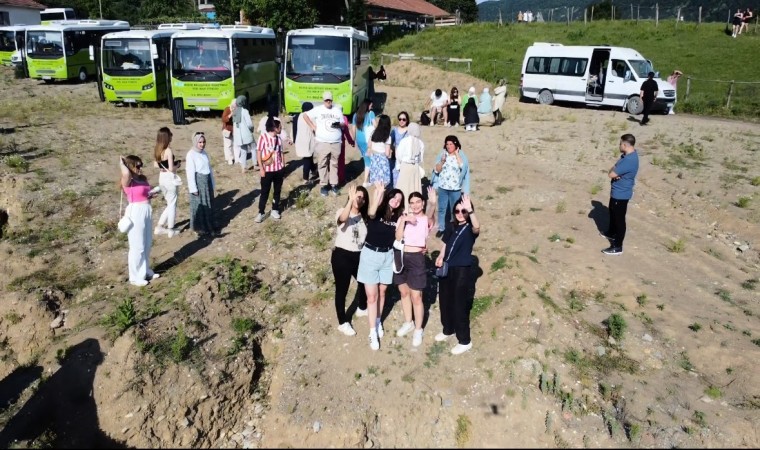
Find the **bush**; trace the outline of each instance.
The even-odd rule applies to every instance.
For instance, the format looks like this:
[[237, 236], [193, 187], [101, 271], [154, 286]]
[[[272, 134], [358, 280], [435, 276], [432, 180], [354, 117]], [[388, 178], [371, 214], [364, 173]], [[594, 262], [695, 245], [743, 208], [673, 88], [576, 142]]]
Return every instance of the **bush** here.
[[624, 318], [620, 314], [614, 313], [606, 320], [606, 324], [608, 328], [609, 335], [616, 340], [622, 340], [624, 334], [627, 328], [627, 324]]

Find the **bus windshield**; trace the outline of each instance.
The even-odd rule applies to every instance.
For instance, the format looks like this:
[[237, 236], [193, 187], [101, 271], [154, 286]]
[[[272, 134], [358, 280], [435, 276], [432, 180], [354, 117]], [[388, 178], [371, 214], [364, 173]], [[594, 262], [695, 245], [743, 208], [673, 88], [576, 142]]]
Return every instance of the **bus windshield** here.
[[172, 53], [173, 57], [172, 66], [173, 76], [181, 80], [192, 81], [220, 81], [231, 77], [231, 61], [228, 40], [224, 38], [181, 38], [173, 41], [174, 45]]
[[644, 60], [629, 60], [629, 62], [636, 74], [637, 78], [647, 78], [649, 72], [655, 72], [653, 67], [648, 61]]
[[136, 38], [134, 39], [109, 39], [104, 41], [103, 46], [103, 56], [102, 63], [104, 72], [110, 75], [133, 76], [142, 76], [146, 75], [152, 71], [152, 61], [150, 47], [150, 40]]
[[59, 31], [27, 31], [27, 53], [29, 57], [46, 58], [59, 58], [63, 56], [63, 44], [62, 33]]
[[15, 51], [16, 49], [15, 44], [15, 40], [14, 31], [0, 31], [0, 51]]
[[[351, 74], [350, 39], [344, 37], [324, 36], [291, 36], [288, 43], [287, 66], [287, 78], [316, 82], [322, 81], [333, 83], [348, 80]], [[332, 75], [327, 78], [323, 75]]]
[[[42, 12], [41, 11], [40, 16], [41, 21], [66, 20], [67, 18], [64, 12]], [[73, 17], [68, 17], [71, 18]]]

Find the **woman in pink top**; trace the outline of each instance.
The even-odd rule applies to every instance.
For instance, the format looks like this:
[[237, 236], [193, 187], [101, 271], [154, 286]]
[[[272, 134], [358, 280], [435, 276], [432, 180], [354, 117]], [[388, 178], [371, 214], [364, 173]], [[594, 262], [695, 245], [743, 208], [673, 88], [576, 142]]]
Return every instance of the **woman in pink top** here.
[[395, 239], [403, 242], [403, 251], [400, 256], [401, 269], [394, 267], [393, 281], [399, 289], [405, 322], [397, 331], [397, 336], [402, 337], [414, 330], [412, 345], [417, 348], [422, 342], [423, 331], [424, 307], [422, 301], [422, 291], [426, 288], [427, 275], [425, 254], [426, 250], [426, 241], [431, 229], [436, 226], [435, 212], [437, 208], [437, 196], [435, 188], [428, 187], [428, 199], [427, 212], [424, 211], [424, 199], [421, 193], [416, 191], [411, 193], [408, 197], [410, 212], [400, 217], [397, 222], [396, 234]]
[[142, 173], [143, 163], [139, 157], [132, 155], [120, 158], [121, 186], [129, 202], [124, 214], [131, 220], [132, 225], [128, 232], [128, 240], [129, 244], [128, 261], [129, 282], [136, 286], [146, 286], [148, 281], [160, 277], [149, 268], [150, 253], [152, 242], [152, 209], [149, 201], [157, 191], [152, 191], [146, 177]]

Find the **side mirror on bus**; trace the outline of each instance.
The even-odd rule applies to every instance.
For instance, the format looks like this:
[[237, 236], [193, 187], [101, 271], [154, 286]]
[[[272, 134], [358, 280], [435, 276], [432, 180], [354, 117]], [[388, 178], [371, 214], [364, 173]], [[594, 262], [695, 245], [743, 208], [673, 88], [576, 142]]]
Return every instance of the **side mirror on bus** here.
[[155, 43], [151, 43], [150, 50], [151, 48], [151, 58], [154, 59], [158, 59], [159, 57], [157, 46]]
[[89, 47], [89, 58], [91, 61], [95, 61], [95, 54], [94, 47], [95, 46], [91, 45]]

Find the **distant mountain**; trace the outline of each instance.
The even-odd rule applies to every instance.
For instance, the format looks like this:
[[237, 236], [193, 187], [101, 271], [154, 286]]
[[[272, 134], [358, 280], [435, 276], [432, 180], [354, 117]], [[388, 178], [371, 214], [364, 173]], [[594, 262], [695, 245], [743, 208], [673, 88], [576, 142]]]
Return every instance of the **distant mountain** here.
[[[631, 19], [631, 4], [633, 4], [633, 19], [638, 15], [642, 19], [653, 19], [655, 15], [655, 4], [659, 4], [659, 16], [662, 20], [675, 18], [680, 6], [682, 18], [686, 21], [697, 21], [699, 6], [702, 6], [702, 21], [725, 22], [728, 18], [729, 11], [735, 12], [739, 8], [743, 9], [750, 7], [756, 17], [760, 9], [760, 0], [641, 0], [637, 2], [630, 0], [613, 0], [616, 10], [615, 18]], [[478, 3], [479, 21], [498, 21], [500, 10], [503, 22], [515, 22], [519, 11], [531, 10], [535, 15], [539, 11], [544, 21], [548, 21], [551, 16], [554, 21], [566, 21], [567, 8], [574, 8], [573, 20], [583, 20], [583, 11], [586, 7], [600, 2], [585, 0], [490, 0]], [[549, 11], [554, 9], [553, 14]]]

